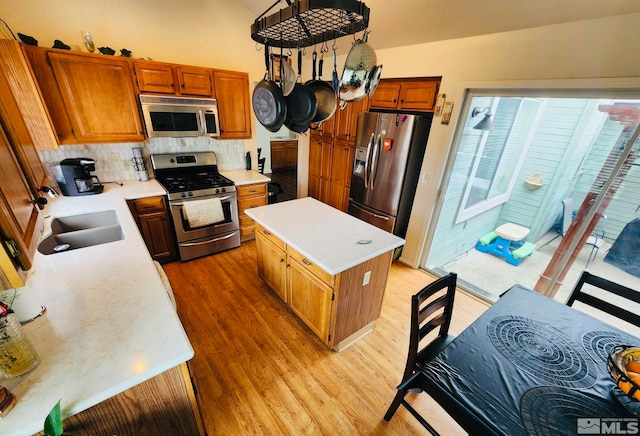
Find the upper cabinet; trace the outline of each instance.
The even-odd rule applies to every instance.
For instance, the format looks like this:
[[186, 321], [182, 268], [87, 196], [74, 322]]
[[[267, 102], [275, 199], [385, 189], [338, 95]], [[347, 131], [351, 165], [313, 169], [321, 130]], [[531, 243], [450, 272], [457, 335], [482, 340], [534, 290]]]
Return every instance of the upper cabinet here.
[[52, 120], [60, 144], [122, 142], [142, 142], [145, 138], [133, 81], [130, 61], [125, 58], [97, 55], [36, 47], [24, 46], [23, 48], [28, 57]]
[[334, 138], [343, 141], [354, 142], [356, 138], [357, 120], [358, 114], [361, 112], [367, 112], [369, 105], [369, 99], [366, 97], [362, 99], [348, 104], [342, 109], [338, 108], [335, 115], [336, 119], [335, 124]]
[[409, 79], [382, 79], [379, 84], [370, 100], [370, 108], [375, 109], [404, 110], [417, 111], [433, 111], [437, 96], [440, 83], [440, 78], [413, 78]]
[[104, 56], [91, 56], [66, 53], [50, 52], [48, 56], [65, 106], [69, 115], [75, 138], [79, 142], [136, 142], [145, 140], [129, 64], [128, 60]]
[[150, 61], [135, 61], [133, 64], [138, 88], [141, 93], [158, 93], [178, 95], [210, 97], [214, 96], [214, 90], [212, 85], [211, 72], [209, 69], [197, 67], [177, 65]]
[[213, 98], [217, 98], [221, 134], [218, 139], [242, 139], [251, 138], [251, 111], [248, 73], [219, 70], [208, 68], [85, 53], [23, 45], [22, 49], [28, 60], [50, 117], [58, 144], [75, 144], [115, 142], [141, 142], [146, 140], [137, 95], [144, 93]]
[[240, 139], [251, 138], [251, 109], [249, 93], [249, 81], [247, 73], [218, 70], [214, 70], [213, 74], [214, 80], [214, 84], [218, 106], [221, 134], [219, 139]]

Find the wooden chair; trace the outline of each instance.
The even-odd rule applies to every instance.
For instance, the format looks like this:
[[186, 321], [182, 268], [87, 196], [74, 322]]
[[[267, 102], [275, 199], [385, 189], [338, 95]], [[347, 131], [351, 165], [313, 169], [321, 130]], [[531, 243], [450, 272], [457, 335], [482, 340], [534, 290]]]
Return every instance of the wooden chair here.
[[582, 289], [585, 283], [593, 285], [606, 292], [601, 296], [610, 295], [615, 295], [623, 298], [629, 301], [624, 306], [629, 307], [632, 301], [640, 305], [640, 292], [592, 274], [584, 270], [566, 304], [572, 307], [575, 301], [579, 301], [627, 322], [636, 326], [640, 326], [640, 316], [593, 294], [584, 292]]
[[[409, 347], [406, 365], [398, 391], [384, 417], [386, 421], [390, 420], [401, 404], [432, 434], [438, 434], [405, 399], [407, 392], [420, 392], [418, 377], [424, 364], [431, 360], [447, 345], [455, 338], [447, 332], [450, 325], [456, 288], [457, 277], [456, 273], [451, 273], [428, 285], [411, 298], [411, 323]], [[437, 329], [437, 335], [430, 342], [427, 335]]]

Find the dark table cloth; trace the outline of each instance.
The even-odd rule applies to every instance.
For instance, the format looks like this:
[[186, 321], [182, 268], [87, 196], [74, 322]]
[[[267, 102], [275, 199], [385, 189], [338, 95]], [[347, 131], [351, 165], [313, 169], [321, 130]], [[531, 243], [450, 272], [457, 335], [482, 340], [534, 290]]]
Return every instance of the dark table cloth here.
[[444, 404], [455, 404], [459, 415], [462, 409], [467, 430], [474, 434], [535, 435], [554, 435], [577, 434], [578, 417], [581, 424], [595, 424], [590, 418], [624, 419], [631, 416], [612, 395], [613, 383], [607, 369], [607, 357], [613, 346], [621, 344], [640, 346], [640, 340], [596, 319], [521, 286], [514, 286], [424, 368], [425, 391]]

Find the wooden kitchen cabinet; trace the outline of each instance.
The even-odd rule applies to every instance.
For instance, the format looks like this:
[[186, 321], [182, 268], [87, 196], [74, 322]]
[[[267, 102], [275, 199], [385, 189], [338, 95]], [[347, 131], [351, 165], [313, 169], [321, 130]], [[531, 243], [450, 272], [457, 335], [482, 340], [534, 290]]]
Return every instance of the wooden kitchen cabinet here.
[[246, 139], [251, 138], [251, 111], [248, 73], [219, 70], [213, 70], [214, 84], [218, 106], [220, 126], [220, 139]]
[[369, 107], [373, 109], [380, 109], [422, 111], [433, 111], [438, 93], [440, 82], [440, 78], [415, 78], [410, 79], [382, 79], [377, 88], [369, 103]]
[[145, 139], [131, 74], [129, 61], [106, 56], [92, 56], [55, 52], [47, 53], [72, 125], [75, 138], [79, 143], [92, 142], [139, 142]]
[[242, 185], [236, 186], [240, 231], [240, 237], [242, 241], [253, 239], [255, 231], [255, 222], [243, 212], [247, 209], [266, 205], [268, 202], [268, 192], [267, 183], [253, 183], [255, 184]]
[[0, 125], [0, 180], [0, 234], [2, 246], [0, 248], [0, 284], [3, 290], [15, 288], [24, 286], [25, 275], [27, 270], [31, 268], [31, 264], [38, 240], [42, 230], [42, 217], [36, 204], [32, 193], [14, 154], [12, 145], [2, 126]]
[[[256, 223], [256, 241], [259, 275], [265, 282], [310, 329], [328, 346], [336, 351], [340, 351], [373, 329], [373, 323], [379, 316], [393, 250], [348, 269], [336, 275], [331, 275], [295, 249], [288, 245], [259, 223]], [[371, 275], [368, 284], [362, 285], [362, 278], [366, 272]]]
[[13, 150], [34, 197], [38, 198], [44, 195], [40, 188], [48, 184], [47, 176], [38, 154], [38, 150], [56, 149], [58, 147], [55, 135], [51, 126], [51, 122], [34, 79], [31, 74], [29, 66], [18, 43], [12, 40], [0, 40], [0, 119], [7, 135], [13, 146]]
[[282, 301], [287, 302], [287, 290], [286, 286], [287, 280], [287, 273], [286, 244], [279, 238], [263, 228], [255, 234], [257, 250], [257, 262], [259, 275], [265, 282], [278, 296]]
[[214, 96], [210, 69], [198, 67], [172, 64], [150, 61], [135, 61], [133, 65], [138, 88], [141, 93], [159, 93], [176, 95], [210, 97]]
[[356, 138], [357, 122], [358, 113], [367, 111], [369, 107], [369, 101], [368, 97], [366, 97], [353, 103], [348, 103], [344, 109], [337, 108], [336, 113], [334, 138], [340, 140], [354, 142]]
[[297, 168], [298, 150], [298, 140], [292, 140], [290, 141], [270, 141], [271, 157], [271, 165], [272, 171], [284, 170]]
[[[65, 434], [90, 435], [126, 434], [147, 435], [171, 434], [192, 435], [205, 435], [198, 404], [195, 399], [196, 394], [192, 385], [186, 364], [181, 364], [150, 379], [77, 414], [67, 418], [63, 422]], [[41, 431], [38, 436], [43, 435]]]
[[71, 53], [65, 50], [49, 49], [38, 47], [24, 47], [51, 118], [60, 144], [120, 142], [143, 142], [145, 137], [133, 82], [130, 61], [125, 58], [79, 53]]
[[310, 136], [310, 143], [309, 178], [309, 186], [308, 191], [310, 196], [325, 203], [329, 202], [331, 171], [332, 146], [334, 141], [314, 136]]
[[161, 263], [167, 263], [178, 259], [178, 252], [165, 197], [161, 196], [156, 196], [127, 201], [129, 207], [152, 258]]
[[331, 164], [331, 176], [330, 183], [329, 204], [338, 209], [345, 212], [347, 211], [349, 202], [350, 184], [355, 153], [355, 148], [353, 144], [336, 140], [332, 147]]

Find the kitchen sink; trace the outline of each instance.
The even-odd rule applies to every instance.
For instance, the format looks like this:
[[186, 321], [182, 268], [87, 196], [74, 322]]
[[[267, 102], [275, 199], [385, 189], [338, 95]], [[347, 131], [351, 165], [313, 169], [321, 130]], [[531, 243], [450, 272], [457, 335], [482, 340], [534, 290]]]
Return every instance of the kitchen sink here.
[[40, 242], [38, 246], [38, 251], [43, 254], [47, 255], [92, 246], [103, 244], [123, 239], [121, 227], [114, 209], [106, 211], [54, 218], [51, 223], [51, 229], [52, 233]]

